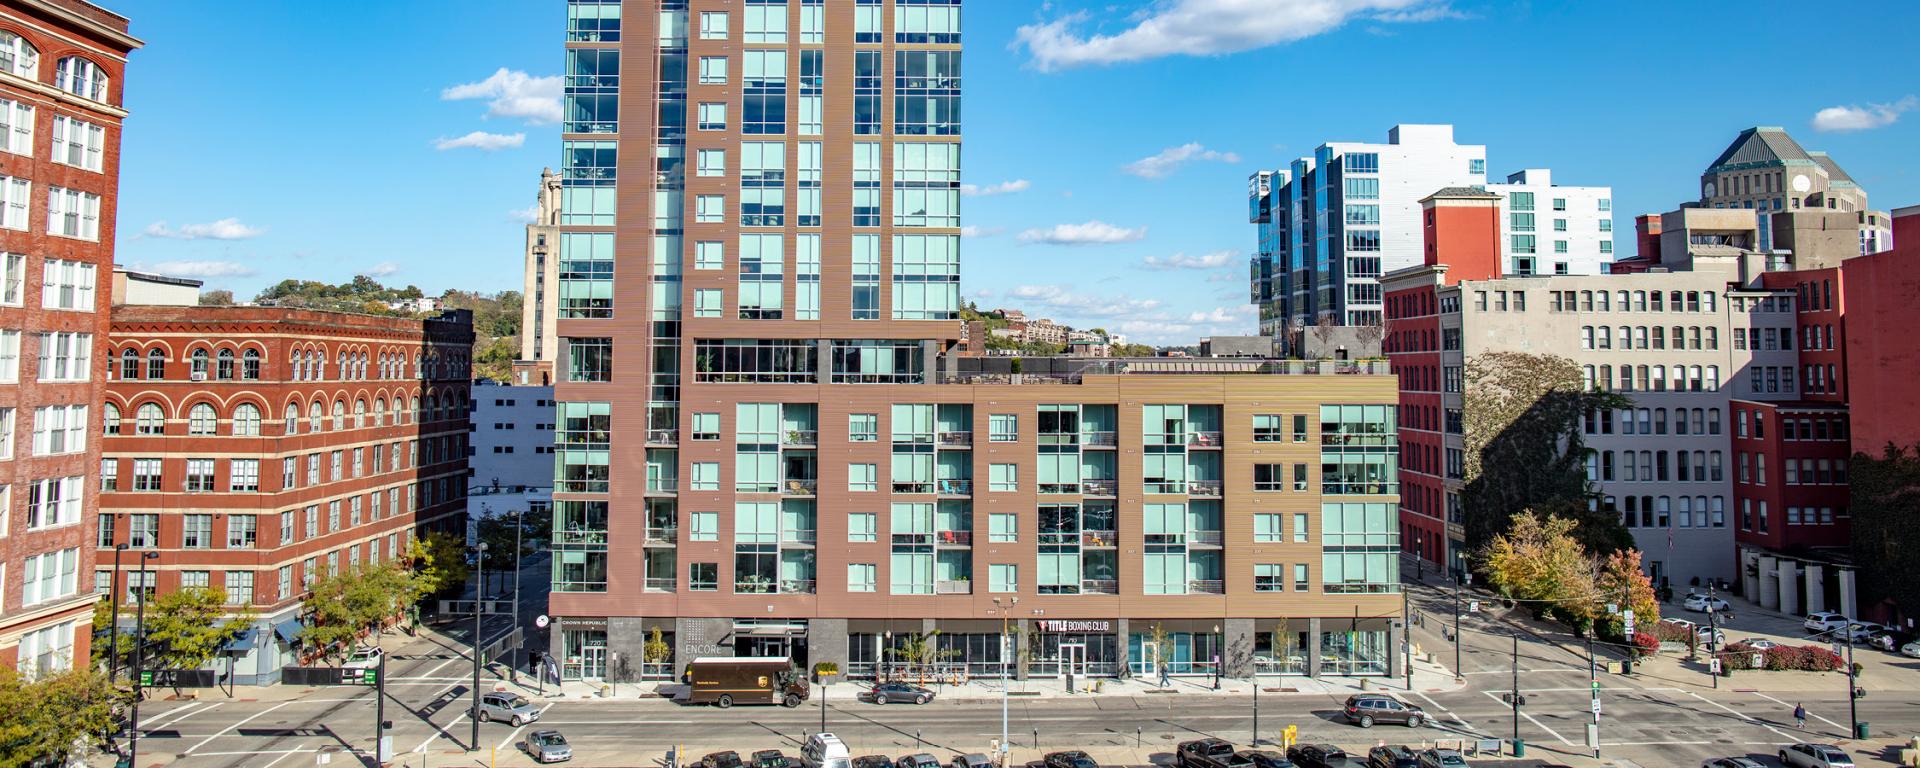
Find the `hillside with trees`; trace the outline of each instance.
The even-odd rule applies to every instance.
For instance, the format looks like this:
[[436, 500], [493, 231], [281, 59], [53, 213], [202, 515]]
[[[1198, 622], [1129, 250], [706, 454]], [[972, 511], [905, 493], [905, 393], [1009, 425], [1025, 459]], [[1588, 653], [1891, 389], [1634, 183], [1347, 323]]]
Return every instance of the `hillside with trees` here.
[[[294, 307], [392, 317], [429, 317], [435, 313], [416, 313], [403, 306], [397, 309], [392, 305], [427, 297], [417, 286], [390, 287], [369, 276], [361, 275], [346, 283], [337, 284], [289, 279], [262, 290], [252, 301], [261, 306]], [[473, 312], [475, 337], [472, 359], [475, 377], [505, 382], [510, 378], [512, 362], [518, 356], [522, 305], [522, 297], [519, 291], [505, 291], [491, 294], [450, 289], [438, 297], [444, 309], [465, 309]], [[203, 297], [202, 304], [232, 301], [231, 294], [216, 297], [214, 292]]]

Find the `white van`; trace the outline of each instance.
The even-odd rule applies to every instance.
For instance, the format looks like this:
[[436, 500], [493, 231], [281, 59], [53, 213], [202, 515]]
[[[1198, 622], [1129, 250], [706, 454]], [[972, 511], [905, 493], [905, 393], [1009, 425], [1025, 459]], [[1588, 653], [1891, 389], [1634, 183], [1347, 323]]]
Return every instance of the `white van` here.
[[850, 753], [845, 744], [833, 733], [818, 733], [809, 737], [802, 750], [802, 761], [804, 768], [850, 768]]

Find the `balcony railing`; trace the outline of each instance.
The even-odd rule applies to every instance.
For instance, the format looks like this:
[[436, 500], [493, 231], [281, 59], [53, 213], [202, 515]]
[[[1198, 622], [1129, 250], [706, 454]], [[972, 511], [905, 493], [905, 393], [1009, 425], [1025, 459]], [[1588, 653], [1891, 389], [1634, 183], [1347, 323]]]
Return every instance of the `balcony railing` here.
[[1118, 579], [1085, 579], [1082, 583], [1082, 593], [1087, 594], [1118, 594]]
[[930, 482], [923, 483], [915, 482], [893, 482], [891, 485], [893, 493], [905, 493], [930, 494], [934, 492], [934, 484]]
[[1038, 483], [1038, 492], [1042, 494], [1073, 494], [1081, 492], [1081, 484], [1075, 483]]
[[936, 580], [935, 585], [935, 594], [972, 594], [971, 580]]
[[788, 479], [784, 481], [785, 488], [783, 492], [787, 495], [800, 496], [815, 496], [817, 489], [817, 479]]
[[677, 526], [649, 526], [646, 532], [646, 540], [648, 544], [677, 544]]
[[608, 542], [608, 533], [604, 530], [590, 530], [572, 529], [553, 532], [553, 545], [557, 547], [585, 546], [598, 545], [605, 546]]
[[1224, 580], [1193, 579], [1188, 581], [1188, 592], [1194, 594], [1224, 594]]
[[973, 485], [971, 479], [950, 479], [937, 481], [939, 495], [966, 496], [971, 495]]
[[678, 484], [677, 479], [650, 479], [647, 483], [646, 492], [650, 494], [670, 494], [677, 493], [678, 489]]
[[941, 432], [938, 436], [939, 445], [943, 447], [970, 447], [973, 442], [971, 431], [955, 431], [953, 432]]
[[1150, 494], [1184, 494], [1188, 491], [1186, 481], [1172, 481], [1162, 479], [1144, 482], [1144, 492]]
[[649, 444], [675, 444], [678, 442], [677, 437], [678, 433], [677, 429], [649, 429], [647, 440]]
[[944, 545], [971, 546], [973, 539], [973, 532], [969, 530], [944, 530], [937, 532], [937, 543]]
[[1111, 530], [1084, 530], [1081, 535], [1082, 545], [1088, 547], [1117, 547], [1117, 531]]
[[789, 594], [812, 594], [816, 592], [816, 581], [812, 579], [781, 579], [779, 587], [780, 593]]
[[737, 581], [734, 586], [734, 593], [739, 594], [774, 594], [778, 587], [778, 583], [766, 581]]
[[676, 589], [676, 580], [670, 577], [668, 578], [649, 578], [645, 579], [645, 590], [649, 592], [674, 592]]
[[1222, 483], [1218, 481], [1189, 481], [1188, 486], [1188, 494], [1196, 496], [1218, 497], [1222, 495]]
[[1118, 480], [1083, 480], [1080, 485], [1082, 494], [1088, 496], [1111, 497], [1117, 497]]
[[1220, 431], [1193, 431], [1188, 434], [1188, 445], [1194, 447], [1220, 447], [1222, 443], [1222, 436]]
[[607, 588], [607, 582], [603, 580], [593, 581], [561, 581], [555, 580], [551, 588], [553, 592], [585, 593], [605, 592]]
[[782, 542], [791, 543], [811, 544], [816, 542], [817, 536], [816, 530], [810, 529], [791, 529], [782, 531], [781, 536]]
[[1215, 531], [1196, 531], [1190, 532], [1189, 536], [1191, 544], [1219, 546], [1223, 544], [1223, 531], [1213, 530]]
[[817, 430], [789, 430], [784, 434], [783, 445], [790, 446], [811, 446], [817, 444]]
[[1117, 431], [1091, 431], [1083, 432], [1081, 437], [1083, 445], [1094, 447], [1117, 447]]

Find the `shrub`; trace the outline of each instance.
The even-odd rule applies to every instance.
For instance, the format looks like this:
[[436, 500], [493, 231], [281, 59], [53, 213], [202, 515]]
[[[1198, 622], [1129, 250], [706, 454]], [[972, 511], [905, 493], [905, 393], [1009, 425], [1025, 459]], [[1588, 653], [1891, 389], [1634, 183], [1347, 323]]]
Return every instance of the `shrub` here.
[[1693, 633], [1684, 627], [1679, 625], [1662, 622], [1657, 622], [1652, 625], [1651, 632], [1647, 633], [1653, 635], [1658, 641], [1675, 642], [1691, 645], [1694, 639]]
[[1842, 658], [1829, 649], [1817, 646], [1803, 646], [1797, 647], [1777, 646], [1764, 652], [1765, 669], [1776, 671], [1832, 671], [1842, 668], [1843, 664]]
[[1653, 633], [1636, 631], [1632, 642], [1634, 647], [1633, 652], [1635, 658], [1643, 658], [1651, 656], [1657, 653], [1660, 641]]

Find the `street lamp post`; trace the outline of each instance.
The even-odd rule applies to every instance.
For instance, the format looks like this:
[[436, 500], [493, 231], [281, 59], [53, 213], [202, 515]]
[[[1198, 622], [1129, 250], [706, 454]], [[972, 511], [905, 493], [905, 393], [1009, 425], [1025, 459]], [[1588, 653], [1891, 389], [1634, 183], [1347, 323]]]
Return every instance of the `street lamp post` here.
[[1424, 581], [1424, 536], [1416, 533], [1416, 550], [1415, 550], [1418, 580]]
[[1454, 594], [1454, 625], [1453, 630], [1455, 650], [1455, 671], [1457, 680], [1463, 679], [1464, 671], [1461, 665], [1462, 661], [1461, 606], [1461, 590], [1463, 583], [1470, 582], [1470, 572], [1463, 572], [1462, 578], [1456, 579]]
[[[524, 515], [526, 510], [523, 508], [515, 511], [515, 528], [516, 538], [515, 545], [514, 578], [512, 596], [512, 620], [509, 626], [519, 628], [519, 599], [521, 572], [521, 562], [523, 554], [522, 534], [524, 526]], [[512, 670], [517, 669], [515, 662], [519, 656], [510, 653], [508, 668]]]
[[121, 581], [121, 555], [130, 547], [126, 542], [114, 545], [114, 561], [113, 584], [111, 591], [111, 614], [112, 620], [109, 637], [109, 682], [116, 681], [119, 659], [117, 652], [117, 641], [119, 633], [118, 622], [119, 616]]
[[1010, 753], [1009, 732], [1009, 712], [1010, 690], [1012, 681], [1009, 669], [1009, 655], [1015, 648], [1009, 635], [1009, 622], [1011, 611], [1018, 603], [1019, 597], [1012, 597], [1009, 604], [1002, 606], [1002, 599], [995, 596], [992, 600], [1001, 615], [1002, 621], [1001, 643], [1003, 704], [1002, 711], [1001, 763], [1005, 764], [1005, 755]]
[[1521, 695], [1519, 690], [1518, 657], [1519, 634], [1516, 632], [1513, 636], [1512, 679], [1511, 701], [1512, 713], [1512, 742], [1517, 753], [1520, 743], [1518, 723]]
[[1712, 586], [1710, 584], [1707, 589], [1706, 611], [1709, 622], [1709, 630], [1707, 641], [1709, 653], [1708, 670], [1712, 680], [1712, 687], [1717, 691], [1720, 674], [1719, 666], [1722, 662], [1719, 655], [1717, 612], [1715, 608]]
[[471, 703], [472, 707], [469, 716], [471, 723], [471, 734], [468, 751], [477, 751], [478, 743], [480, 707], [480, 689], [482, 626], [485, 570], [484, 561], [488, 547], [486, 543], [482, 542], [476, 546], [476, 570], [472, 649], [473, 657]]
[[[141, 675], [144, 662], [144, 609], [147, 598], [143, 593], [137, 605], [136, 634], [134, 641], [134, 655], [132, 673], [132, 698], [129, 729], [129, 765], [137, 765], [137, 747], [139, 735], [139, 708], [142, 695]], [[160, 553], [148, 551], [141, 554], [141, 583], [143, 590], [147, 586], [150, 572], [145, 562], [158, 558]]]
[[[1223, 657], [1221, 653], [1215, 652], [1213, 660], [1213, 690], [1220, 690], [1222, 682], [1221, 678]], [[1217, 643], [1221, 646], [1224, 646], [1224, 637], [1221, 633], [1221, 627], [1216, 624], [1213, 628]]]
[[1848, 738], [1859, 738], [1861, 729], [1858, 716], [1857, 703], [1860, 691], [1857, 685], [1857, 675], [1854, 658], [1853, 626], [1850, 619], [1842, 630], [1845, 634], [1847, 654], [1846, 658], [1849, 710], [1851, 731], [1847, 734]]

